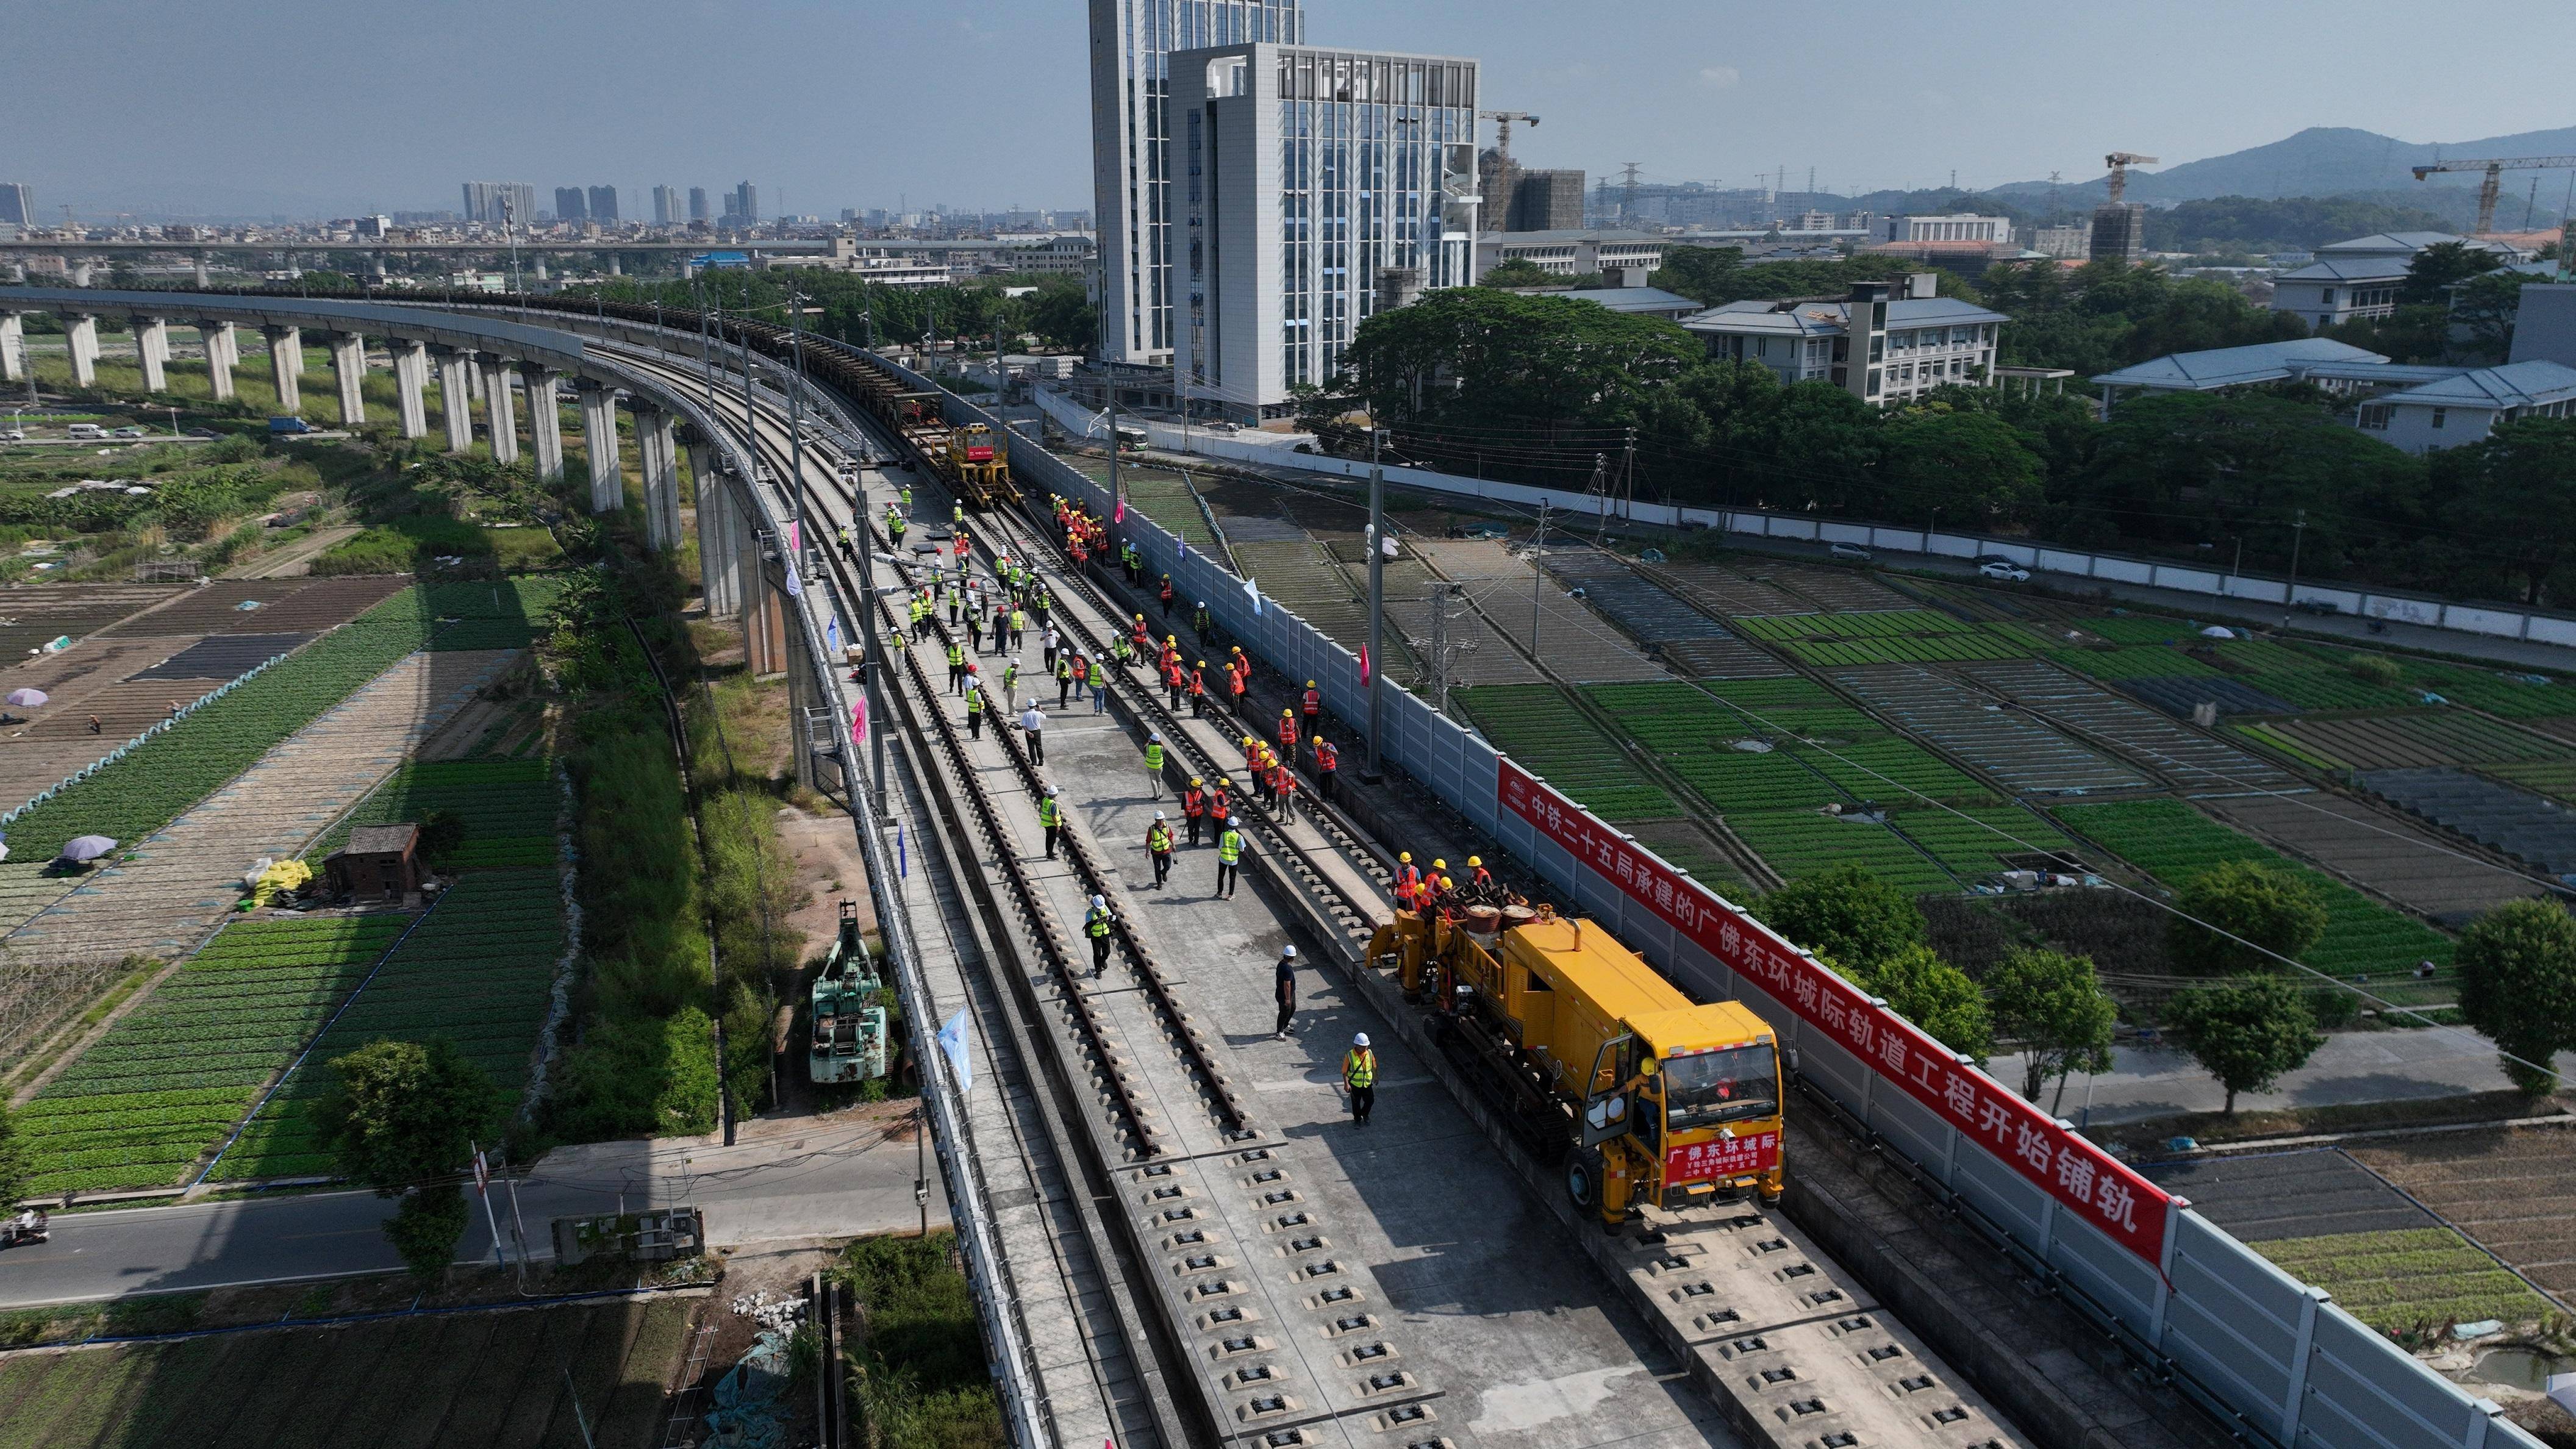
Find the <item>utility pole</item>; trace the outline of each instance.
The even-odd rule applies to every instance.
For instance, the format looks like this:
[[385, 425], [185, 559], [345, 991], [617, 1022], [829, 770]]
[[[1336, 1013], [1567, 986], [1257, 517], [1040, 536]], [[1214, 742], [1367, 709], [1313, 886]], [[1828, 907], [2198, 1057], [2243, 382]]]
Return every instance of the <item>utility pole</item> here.
[[1372, 784], [1382, 778], [1380, 742], [1382, 720], [1381, 677], [1386, 664], [1383, 643], [1384, 604], [1383, 567], [1386, 534], [1383, 507], [1383, 473], [1380, 453], [1389, 431], [1372, 423], [1371, 436], [1372, 449], [1367, 544], [1369, 551], [1369, 621], [1368, 644], [1371, 677], [1365, 682], [1368, 693], [1368, 749], [1361, 780]]
[[1543, 498], [1530, 556], [1533, 568], [1533, 603], [1531, 653], [1534, 660], [1539, 656], [1541, 608], [1544, 570], [1541, 562], [1544, 552], [1544, 537], [1547, 529], [1549, 509], [1547, 502]]
[[1596, 453], [1593, 472], [1586, 492], [1596, 498], [1596, 549], [1605, 545], [1607, 527], [1611, 514], [1606, 454]]
[[2282, 627], [2286, 630], [2290, 626], [2291, 608], [2295, 605], [2298, 569], [2305, 524], [2305, 509], [2301, 508], [2296, 511], [2294, 526], [2294, 545], [2288, 587], [2282, 619]]
[[[791, 281], [788, 290], [788, 308], [791, 326], [791, 356], [795, 374], [788, 386], [791, 431], [791, 460], [790, 497], [799, 553], [805, 547], [810, 530], [806, 522], [802, 481], [802, 435], [801, 404], [803, 371], [801, 356], [801, 319], [803, 311], [801, 294]], [[803, 560], [799, 558], [790, 563], [801, 572]]]

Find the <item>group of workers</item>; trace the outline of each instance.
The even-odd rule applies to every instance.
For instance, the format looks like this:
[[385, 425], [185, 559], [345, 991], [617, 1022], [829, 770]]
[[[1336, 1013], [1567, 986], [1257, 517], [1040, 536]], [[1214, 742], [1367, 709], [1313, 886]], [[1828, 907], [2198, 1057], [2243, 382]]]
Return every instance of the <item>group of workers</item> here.
[[1398, 907], [1416, 914], [1453, 920], [1468, 907], [1478, 905], [1498, 906], [1519, 903], [1519, 898], [1503, 887], [1475, 854], [1466, 857], [1467, 879], [1463, 884], [1450, 874], [1446, 859], [1435, 859], [1427, 873], [1415, 864], [1411, 851], [1400, 852], [1393, 888]]

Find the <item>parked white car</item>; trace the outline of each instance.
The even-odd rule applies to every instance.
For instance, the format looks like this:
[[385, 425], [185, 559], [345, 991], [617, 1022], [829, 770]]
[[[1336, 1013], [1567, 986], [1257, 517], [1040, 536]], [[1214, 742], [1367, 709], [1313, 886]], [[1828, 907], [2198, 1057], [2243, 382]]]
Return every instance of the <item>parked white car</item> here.
[[2012, 582], [2026, 582], [2031, 576], [2027, 569], [2016, 564], [2000, 561], [1988, 561], [1980, 564], [1978, 572], [1987, 579]]
[[1859, 545], [1841, 542], [1835, 542], [1830, 545], [1828, 551], [1831, 558], [1838, 560], [1860, 562], [1868, 562], [1873, 560], [1874, 556], [1870, 550]]

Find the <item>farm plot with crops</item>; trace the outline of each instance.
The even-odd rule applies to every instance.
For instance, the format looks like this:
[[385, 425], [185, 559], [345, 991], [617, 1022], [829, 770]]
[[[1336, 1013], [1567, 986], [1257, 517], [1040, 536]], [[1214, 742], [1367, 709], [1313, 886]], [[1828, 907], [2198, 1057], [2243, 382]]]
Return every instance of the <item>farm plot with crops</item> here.
[[330, 1082], [329, 1060], [377, 1039], [421, 1040], [445, 1036], [483, 1068], [514, 1103], [528, 1081], [533, 1047], [548, 1010], [553, 977], [566, 940], [557, 878], [551, 871], [522, 874], [472, 874], [457, 883], [315, 1043], [302, 1068], [286, 1081], [214, 1169], [215, 1179], [240, 1180], [305, 1174], [328, 1169], [315, 1111]]
[[2030, 661], [1964, 665], [1959, 672], [1984, 684], [2047, 723], [2193, 791], [2225, 793], [2306, 789], [2306, 783], [2287, 771], [2048, 664]]
[[2012, 711], [1944, 676], [1898, 666], [1836, 671], [1832, 681], [1880, 715], [1890, 719], [2000, 781], [2006, 788], [2021, 794], [2074, 794], [2144, 788], [2150, 783], [2144, 776], [2018, 711]]
[[1680, 813], [1668, 793], [1631, 762], [1621, 747], [1576, 711], [1554, 687], [1540, 685], [1492, 685], [1452, 691], [1451, 700], [1495, 747], [1607, 820], [1666, 818]]
[[2046, 641], [2018, 623], [1967, 622], [1928, 609], [1898, 609], [1875, 612], [1740, 619], [1736, 623], [1747, 635], [1771, 641], [1798, 660], [1811, 665], [1833, 667], [1888, 663], [1925, 663], [2022, 658], [2045, 649]]
[[455, 815], [464, 826], [463, 844], [442, 862], [449, 870], [547, 866], [556, 856], [555, 827], [559, 802], [550, 760], [539, 758], [418, 762], [404, 766], [341, 819], [305, 853], [315, 862], [343, 846], [352, 830], [361, 826], [422, 822], [434, 811]]
[[324, 920], [240, 922], [227, 928], [20, 1110], [18, 1125], [30, 1148], [36, 1193], [175, 1185], [239, 1122], [267, 1083], [285, 1068], [410, 922], [408, 915], [382, 915]]
[[1855, 815], [1839, 817], [1812, 811], [1753, 811], [1729, 816], [1727, 824], [1779, 874], [1793, 880], [1842, 864], [1855, 866], [1909, 894], [1957, 890], [1959, 885], [1894, 828]]
[[13, 853], [53, 855], [74, 834], [102, 834], [128, 843], [141, 841], [415, 649], [500, 648], [503, 641], [528, 642], [532, 627], [522, 611], [536, 594], [551, 597], [552, 582], [528, 581], [524, 593], [519, 583], [441, 585], [399, 593], [134, 747], [122, 758], [29, 811], [12, 826]]
[[2501, 764], [2569, 759], [2570, 747], [2537, 733], [2466, 711], [2433, 709], [2391, 714], [2276, 722], [2274, 730], [2336, 768], [2373, 769]]
[[2402, 769], [2366, 772], [2359, 777], [2363, 786], [2412, 814], [2557, 876], [2576, 872], [2576, 809], [2530, 792], [2454, 769]]
[[2154, 645], [2131, 645], [2106, 648], [2049, 649], [2046, 656], [2055, 662], [2100, 680], [2117, 680], [2174, 677], [2216, 677], [2222, 673], [2216, 667], [2183, 651]]
[[2455, 927], [2503, 901], [2533, 894], [2541, 889], [2512, 868], [2488, 862], [2431, 833], [2399, 813], [2322, 791], [2293, 796], [2257, 795], [2203, 800], [2203, 808], [2236, 826], [2290, 850], [2411, 909]]
[[2391, 974], [2408, 978], [2415, 963], [2430, 958], [2441, 972], [2434, 981], [2446, 983], [2454, 943], [2442, 934], [2324, 874], [2291, 861], [2261, 843], [2170, 799], [2055, 806], [2062, 825], [2125, 859], [2170, 887], [2179, 888], [2203, 871], [2226, 861], [2247, 861], [2290, 869], [2308, 883], [2328, 914], [2324, 935], [2302, 958], [2304, 964], [2337, 977]]
[[2576, 1217], [2568, 1214], [2567, 1204], [2576, 1200], [2576, 1133], [2546, 1127], [2446, 1133], [2434, 1138], [2392, 1139], [2352, 1147], [2352, 1154], [2491, 1251], [2561, 1297], [2576, 1297]]
[[2576, 804], [2576, 759], [2479, 766], [2481, 773], [2556, 799], [2563, 803]]
[[2385, 1333], [2437, 1330], [2451, 1323], [2495, 1319], [2510, 1324], [2531, 1324], [2553, 1315], [2555, 1308], [2523, 1281], [2449, 1227], [2269, 1240], [2253, 1245], [2264, 1257], [2295, 1277], [2331, 1292], [2336, 1303], [2368, 1325]]

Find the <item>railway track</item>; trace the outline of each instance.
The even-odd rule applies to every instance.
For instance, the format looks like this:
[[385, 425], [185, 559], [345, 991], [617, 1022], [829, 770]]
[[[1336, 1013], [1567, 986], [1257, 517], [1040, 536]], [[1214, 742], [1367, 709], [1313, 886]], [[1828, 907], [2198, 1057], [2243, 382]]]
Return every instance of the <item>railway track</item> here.
[[[1270, 1131], [1248, 1104], [1119, 890], [1115, 870], [1077, 824], [1067, 867], [1051, 872], [1034, 851], [1028, 822], [1046, 778], [992, 707], [998, 740], [964, 739], [916, 647], [903, 649], [896, 684], [936, 766], [934, 785], [989, 872], [1036, 969], [1016, 986], [1034, 1034], [1053, 1040], [1102, 1150], [1094, 1164], [1102, 1211], [1132, 1251], [1136, 1301], [1159, 1307], [1168, 1381], [1193, 1388], [1198, 1415], [1217, 1438], [1267, 1444], [1461, 1444], [1437, 1410], [1445, 1394], [1498, 1386], [1426, 1383], [1343, 1260], [1317, 1203], [1300, 1191], [1298, 1146]], [[1743, 1207], [1656, 1222], [1646, 1235], [1609, 1239], [1564, 1203], [1550, 1166], [1454, 1069], [1436, 1072], [1503, 1158], [1538, 1194], [1744, 1440], [1784, 1447], [1920, 1443], [1947, 1449], [1998, 1449], [2027, 1442], [1874, 1297], [1778, 1214]], [[1445, 1067], [1389, 981], [1363, 958], [1390, 876], [1386, 851], [1335, 809], [1304, 811], [1291, 822], [1247, 799], [1238, 809], [1252, 838], [1248, 864], [1268, 871], [1275, 905], [1340, 952], [1360, 994], [1390, 1018], [1436, 1069]], [[1059, 603], [1052, 620], [1074, 646], [1098, 659], [1123, 610], [1110, 585], [1073, 571], [1045, 521], [985, 512], [971, 533], [988, 570], [995, 550], [1044, 561]], [[1111, 668], [1112, 696], [1136, 729], [1162, 733], [1177, 777], [1233, 774], [1195, 722], [1168, 708], [1153, 685]], [[1061, 905], [1094, 893], [1118, 903], [1119, 939], [1135, 980], [1103, 987], [1075, 963]], [[794, 471], [784, 425], [756, 415], [746, 421], [778, 477], [792, 479], [815, 517], [853, 516], [882, 545], [863, 498], [841, 496], [834, 461]], [[843, 598], [860, 598], [854, 568], [819, 551]], [[885, 595], [869, 602], [873, 625], [894, 632], [902, 622]], [[933, 620], [942, 652], [953, 635]]]

